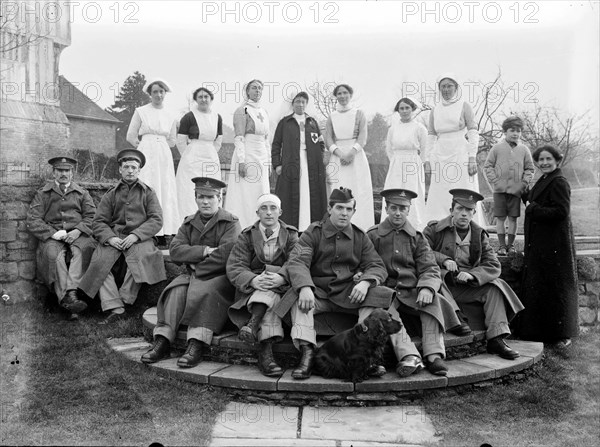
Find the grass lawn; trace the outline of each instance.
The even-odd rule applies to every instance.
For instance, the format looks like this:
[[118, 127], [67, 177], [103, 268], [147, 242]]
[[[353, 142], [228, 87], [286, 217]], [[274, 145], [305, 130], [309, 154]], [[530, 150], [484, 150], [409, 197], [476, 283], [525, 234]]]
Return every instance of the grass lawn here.
[[600, 188], [587, 188], [585, 189], [574, 189], [571, 193], [571, 214], [574, 232], [576, 236], [600, 236]]
[[432, 419], [437, 430], [442, 437], [444, 446], [478, 446], [486, 442], [494, 447], [505, 446], [594, 446], [600, 443], [600, 357], [600, 328], [594, 328], [574, 341], [572, 348], [567, 351], [557, 351], [547, 348], [542, 362], [535, 366], [535, 374], [521, 382], [487, 387], [462, 393], [452, 389], [431, 393], [424, 402], [426, 412]]
[[62, 315], [50, 314], [39, 303], [22, 303], [0, 308], [0, 322], [2, 326], [0, 384], [2, 409], [0, 429], [0, 445], [56, 445], [71, 444], [94, 445], [147, 445], [156, 441], [169, 445], [204, 445], [209, 438], [215, 416], [224, 409], [227, 399], [223, 393], [196, 384], [158, 377], [143, 366], [135, 366], [107, 348], [106, 339], [111, 335], [117, 337], [139, 333], [139, 318], [121, 322], [118, 328], [107, 329], [97, 326], [95, 319], [83, 320], [78, 323], [67, 322]]

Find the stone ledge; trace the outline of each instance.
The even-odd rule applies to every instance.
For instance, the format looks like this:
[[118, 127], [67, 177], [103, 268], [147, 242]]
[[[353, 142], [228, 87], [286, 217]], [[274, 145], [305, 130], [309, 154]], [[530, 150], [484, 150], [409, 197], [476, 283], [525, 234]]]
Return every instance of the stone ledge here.
[[[217, 387], [249, 402], [275, 402], [282, 405], [332, 405], [345, 406], [390, 405], [406, 404], [422, 397], [426, 390], [468, 386], [487, 386], [500, 381], [504, 383], [512, 377], [523, 378], [525, 370], [541, 360], [543, 352], [543, 343], [508, 340], [507, 343], [521, 353], [521, 357], [513, 361], [488, 354], [481, 354], [465, 359], [447, 361], [449, 372], [447, 377], [434, 376], [427, 371], [405, 378], [400, 378], [392, 370], [382, 377], [355, 384], [337, 379], [327, 379], [314, 375], [305, 381], [297, 381], [291, 378], [291, 370], [287, 369], [281, 378], [264, 377], [255, 366], [233, 365], [211, 361], [205, 361], [193, 368], [185, 369], [176, 367], [176, 358], [172, 357], [147, 366], [160, 375]], [[140, 357], [151, 345], [141, 338], [108, 339], [110, 348], [135, 363], [142, 364]]]
[[[210, 359], [233, 364], [255, 365], [257, 361], [254, 352], [258, 350], [258, 344], [252, 345], [240, 341], [237, 337], [237, 333], [233, 331], [226, 331], [221, 334], [214, 336], [212, 341]], [[485, 331], [474, 330], [472, 335], [464, 336], [458, 336], [451, 334], [444, 334], [447, 359], [454, 359], [465, 358], [485, 351]], [[278, 359], [283, 366], [296, 364], [299, 358], [299, 354], [287, 335], [282, 342], [273, 344], [273, 352], [284, 358]], [[145, 311], [142, 317], [146, 340], [152, 341], [152, 331], [157, 323], [156, 306]], [[186, 349], [186, 330], [178, 330], [174, 348], [181, 349]], [[418, 349], [421, 349], [421, 337], [413, 337], [412, 339]], [[394, 357], [388, 348], [384, 359], [389, 360]], [[319, 346], [324, 340], [319, 337], [318, 344]]]

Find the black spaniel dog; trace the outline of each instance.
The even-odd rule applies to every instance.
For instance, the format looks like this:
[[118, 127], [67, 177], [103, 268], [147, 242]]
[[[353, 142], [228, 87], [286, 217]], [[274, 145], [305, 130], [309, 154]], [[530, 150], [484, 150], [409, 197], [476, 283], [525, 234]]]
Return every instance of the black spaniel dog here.
[[357, 323], [353, 328], [337, 334], [324, 343], [317, 351], [315, 357], [315, 371], [326, 378], [338, 378], [355, 383], [363, 381], [371, 375], [382, 375], [373, 372], [381, 370], [385, 373], [384, 368], [379, 367], [382, 360], [383, 349], [390, 335], [399, 332], [402, 327], [402, 322], [392, 319], [390, 314], [385, 309], [376, 309], [361, 323]]

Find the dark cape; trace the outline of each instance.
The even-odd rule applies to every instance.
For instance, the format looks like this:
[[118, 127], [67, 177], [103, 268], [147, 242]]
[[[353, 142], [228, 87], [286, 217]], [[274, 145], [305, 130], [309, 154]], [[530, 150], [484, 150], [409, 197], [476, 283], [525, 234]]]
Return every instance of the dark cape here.
[[296, 227], [299, 225], [300, 175], [307, 175], [309, 179], [310, 211], [310, 222], [318, 221], [322, 219], [327, 211], [327, 200], [325, 166], [323, 162], [324, 142], [319, 138], [321, 135], [318, 123], [311, 117], [306, 114], [305, 131], [305, 139], [307, 158], [308, 172], [300, 173], [300, 131], [298, 123], [292, 114], [283, 118], [279, 123], [276, 129], [272, 145], [272, 163], [273, 169], [282, 166], [282, 172], [277, 181], [275, 192], [282, 201], [282, 211], [281, 220]]

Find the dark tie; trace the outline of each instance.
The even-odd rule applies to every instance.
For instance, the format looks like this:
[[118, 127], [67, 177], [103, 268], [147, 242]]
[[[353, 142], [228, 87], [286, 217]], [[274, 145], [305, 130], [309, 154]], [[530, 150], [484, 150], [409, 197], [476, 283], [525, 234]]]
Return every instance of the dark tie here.
[[265, 235], [268, 240], [274, 232], [272, 229], [266, 228], [265, 231]]
[[66, 185], [62, 184], [60, 184], [60, 189], [63, 195], [66, 193], [67, 187]]

